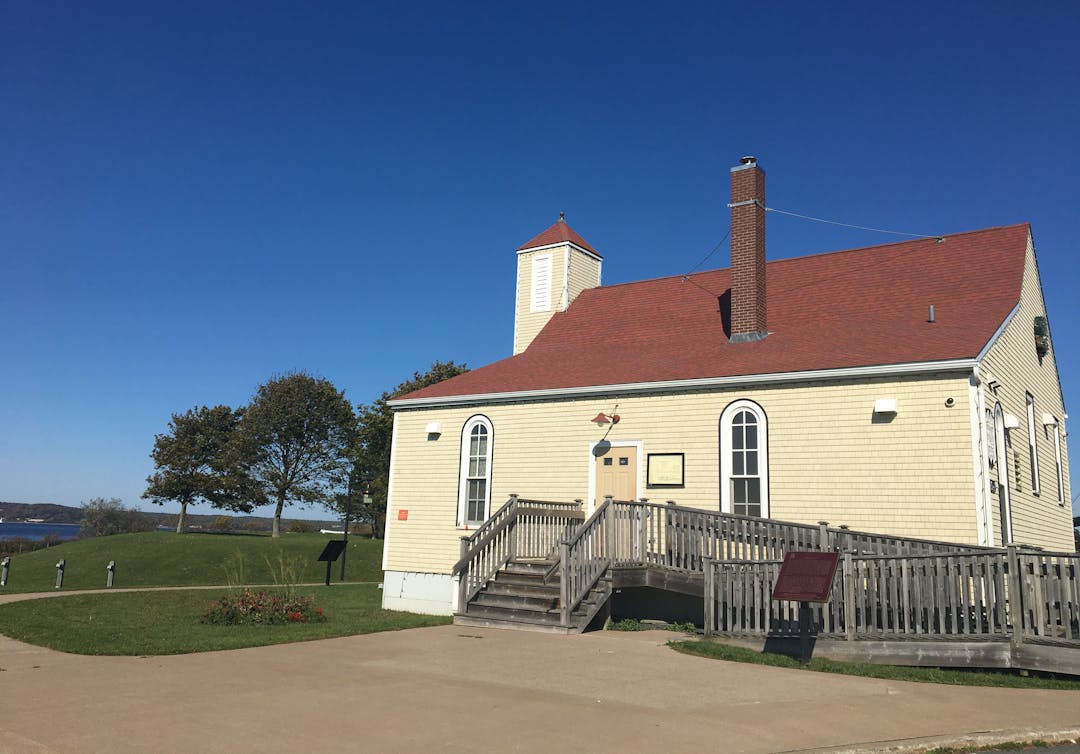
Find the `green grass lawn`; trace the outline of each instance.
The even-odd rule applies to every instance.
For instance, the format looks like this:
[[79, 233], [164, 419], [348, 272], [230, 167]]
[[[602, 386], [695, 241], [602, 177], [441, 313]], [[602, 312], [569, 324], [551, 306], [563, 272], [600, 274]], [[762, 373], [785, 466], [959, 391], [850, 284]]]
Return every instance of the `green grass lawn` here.
[[223, 626], [202, 624], [199, 617], [220, 594], [209, 590], [191, 590], [68, 595], [46, 599], [35, 599], [0, 605], [0, 625], [5, 635], [33, 644], [71, 653], [99, 655], [162, 655], [232, 649], [446, 624], [451, 618], [381, 610], [381, 591], [373, 584], [335, 584], [328, 588], [324, 586], [301, 588], [298, 592], [314, 595], [317, 605], [323, 608], [329, 620], [325, 623]]
[[[115, 587], [216, 585], [237, 581], [250, 584], [272, 584], [282, 559], [299, 564], [299, 580], [306, 582], [322, 582], [325, 578], [325, 564], [315, 560], [331, 536], [315, 534], [284, 534], [278, 541], [264, 535], [229, 535], [154, 531], [93, 538], [64, 543], [45, 550], [12, 556], [9, 580], [0, 593], [55, 591], [56, 563], [62, 558], [66, 560], [64, 590], [104, 588], [106, 583], [106, 565], [112, 560], [116, 562]], [[382, 541], [350, 537], [348, 545], [346, 575], [348, 581], [381, 581]], [[237, 579], [235, 564], [242, 557], [243, 573]], [[334, 563], [331, 577], [337, 581], [340, 564]]]
[[766, 653], [709, 640], [672, 641], [668, 645], [679, 652], [714, 659], [742, 662], [804, 670], [878, 678], [890, 680], [937, 683], [954, 685], [1069, 690], [1080, 690], [1080, 680], [1018, 675], [1007, 671], [957, 670], [923, 667], [907, 667], [837, 661], [824, 658], [813, 658], [807, 665], [789, 656], [773, 653]]

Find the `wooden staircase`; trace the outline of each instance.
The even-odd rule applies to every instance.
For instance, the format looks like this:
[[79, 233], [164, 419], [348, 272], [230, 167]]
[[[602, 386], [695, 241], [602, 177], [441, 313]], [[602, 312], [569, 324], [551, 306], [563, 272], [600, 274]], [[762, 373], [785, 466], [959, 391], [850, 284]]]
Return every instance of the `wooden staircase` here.
[[602, 579], [569, 615], [568, 625], [563, 624], [560, 582], [558, 572], [550, 575], [557, 560], [512, 560], [500, 569], [466, 605], [464, 610], [455, 614], [454, 622], [458, 625], [505, 628], [569, 634], [583, 632], [607, 604], [611, 594], [610, 581]]

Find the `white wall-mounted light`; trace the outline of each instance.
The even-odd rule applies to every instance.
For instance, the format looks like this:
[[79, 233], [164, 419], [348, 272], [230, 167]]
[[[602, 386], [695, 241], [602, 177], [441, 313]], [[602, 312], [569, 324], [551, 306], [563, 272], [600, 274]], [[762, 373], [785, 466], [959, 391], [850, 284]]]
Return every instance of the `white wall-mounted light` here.
[[1011, 429], [1018, 428], [1020, 425], [1019, 419], [1014, 415], [1009, 413], [1005, 413], [1003, 419], [1004, 417], [1004, 427], [1007, 429]]
[[441, 422], [429, 422], [426, 426], [426, 431], [428, 435], [437, 435], [441, 434]]
[[875, 400], [874, 407], [874, 413], [881, 414], [897, 414], [897, 398], [880, 398]]
[[1042, 421], [1043, 425], [1048, 426], [1056, 426], [1058, 423], [1057, 419], [1051, 414], [1046, 413], [1042, 417]]

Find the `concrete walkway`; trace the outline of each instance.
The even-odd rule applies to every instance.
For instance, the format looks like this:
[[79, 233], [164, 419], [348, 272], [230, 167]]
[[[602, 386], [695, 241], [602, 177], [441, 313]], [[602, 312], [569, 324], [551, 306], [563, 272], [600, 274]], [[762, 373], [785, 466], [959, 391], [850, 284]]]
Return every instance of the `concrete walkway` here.
[[1080, 692], [1028, 691], [902, 683], [713, 661], [678, 654], [664, 646], [673, 634], [601, 632], [572, 637], [447, 626], [286, 645], [168, 657], [94, 657], [63, 654], [0, 637], [0, 752], [294, 752], [336, 750], [372, 752], [680, 752], [903, 751], [949, 744], [1080, 736]]

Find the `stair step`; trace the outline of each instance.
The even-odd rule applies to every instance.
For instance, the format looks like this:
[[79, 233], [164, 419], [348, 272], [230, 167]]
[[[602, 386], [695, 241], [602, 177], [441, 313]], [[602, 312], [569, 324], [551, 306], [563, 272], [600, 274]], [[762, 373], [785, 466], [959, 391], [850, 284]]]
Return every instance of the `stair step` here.
[[454, 625], [536, 632], [562, 634], [571, 634], [580, 632], [577, 627], [553, 626], [493, 618], [478, 617], [459, 613], [454, 615]]
[[[467, 611], [461, 615], [472, 618], [504, 621], [543, 626], [559, 626], [561, 622], [561, 616], [559, 610], [549, 610], [545, 611], [516, 608], [510, 608], [482, 605], [474, 603], [469, 604]], [[586, 612], [576, 610], [570, 617], [571, 627], [577, 627], [584, 619]]]
[[559, 561], [538, 561], [511, 561], [502, 567], [512, 570], [531, 571], [546, 571]]
[[543, 611], [557, 609], [559, 601], [558, 595], [551, 596], [524, 595], [509, 593], [494, 593], [487, 591], [481, 591], [470, 604], [470, 608], [474, 605], [514, 608]]
[[488, 583], [483, 593], [539, 596], [557, 598], [561, 595], [559, 583], [551, 584], [528, 582], [515, 583], [497, 579]]
[[550, 582], [545, 582], [541, 573], [513, 573], [501, 571], [495, 575], [494, 583], [515, 584], [534, 586], [553, 586], [558, 587], [559, 582], [557, 577], [553, 578]]

